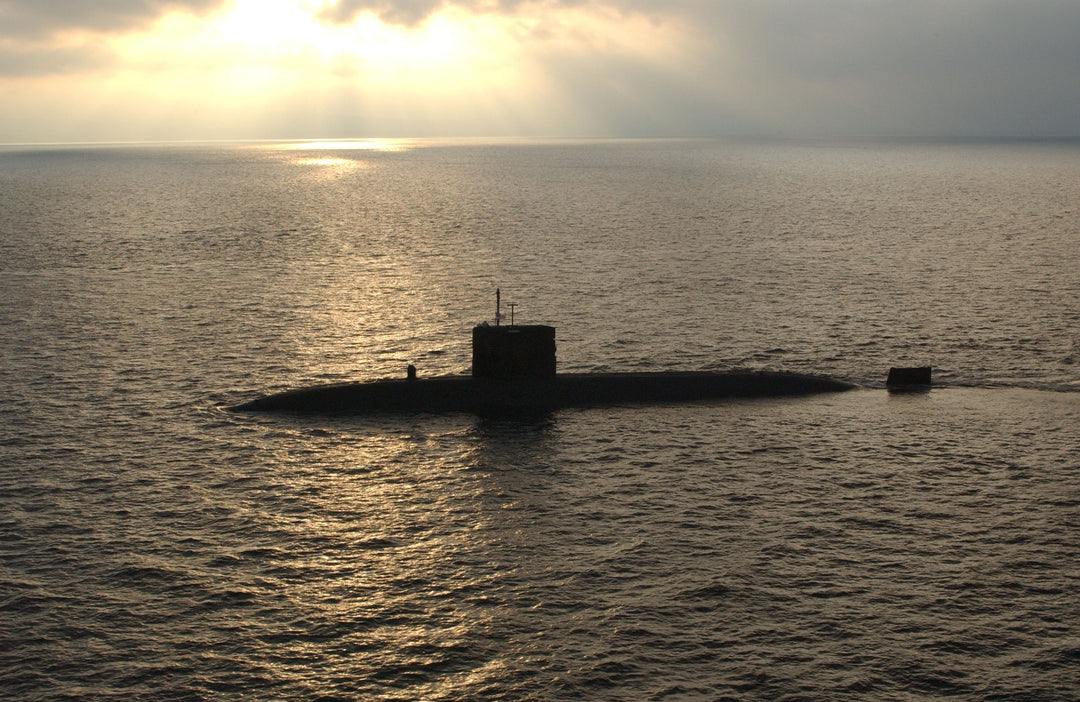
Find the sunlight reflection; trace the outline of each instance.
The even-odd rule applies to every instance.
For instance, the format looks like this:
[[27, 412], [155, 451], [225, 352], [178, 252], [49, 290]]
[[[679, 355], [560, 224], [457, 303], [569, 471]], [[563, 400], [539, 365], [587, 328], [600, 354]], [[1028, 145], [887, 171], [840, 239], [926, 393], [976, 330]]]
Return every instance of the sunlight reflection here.
[[[289, 157], [290, 162], [297, 166], [312, 167], [330, 170], [333, 174], [372, 166], [358, 156], [351, 156], [344, 152], [396, 152], [410, 148], [404, 139], [366, 138], [361, 139], [298, 141], [283, 142], [272, 145], [270, 149], [288, 152], [302, 152], [293, 157]], [[340, 153], [325, 153], [331, 151]]]
[[311, 158], [301, 158], [293, 161], [294, 164], [303, 166], [332, 167], [341, 169], [348, 168], [366, 167], [367, 165], [352, 159], [348, 159], [337, 157], [313, 157]]
[[286, 150], [364, 150], [387, 151], [402, 151], [409, 147], [407, 140], [399, 139], [373, 138], [359, 139], [307, 141], [287, 142], [277, 147]]

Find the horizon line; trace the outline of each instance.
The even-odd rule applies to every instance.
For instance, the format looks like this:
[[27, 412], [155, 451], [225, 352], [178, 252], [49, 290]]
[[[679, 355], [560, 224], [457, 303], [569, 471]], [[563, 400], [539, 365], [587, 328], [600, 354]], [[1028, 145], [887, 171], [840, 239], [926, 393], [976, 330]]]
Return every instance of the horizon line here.
[[381, 141], [663, 141], [723, 141], [744, 142], [751, 141], [774, 142], [832, 142], [987, 143], [1056, 143], [1080, 141], [1080, 135], [1025, 136], [1014, 135], [981, 136], [959, 135], [805, 135], [798, 136], [767, 134], [713, 135], [506, 135], [372, 136], [276, 137], [226, 138], [158, 139], [120, 140], [113, 139], [93, 140], [0, 141], [0, 148], [145, 146], [286, 144]]

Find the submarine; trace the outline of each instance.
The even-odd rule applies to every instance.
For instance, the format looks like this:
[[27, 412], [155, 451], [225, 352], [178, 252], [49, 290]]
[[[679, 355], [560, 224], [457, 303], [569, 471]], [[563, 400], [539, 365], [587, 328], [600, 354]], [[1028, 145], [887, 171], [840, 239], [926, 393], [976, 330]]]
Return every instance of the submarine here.
[[472, 413], [488, 417], [547, 412], [576, 407], [677, 403], [719, 399], [794, 396], [852, 390], [854, 384], [824, 376], [777, 371], [681, 371], [597, 373], [556, 373], [555, 327], [544, 325], [514, 325], [512, 304], [510, 325], [501, 324], [500, 294], [497, 289], [495, 324], [484, 322], [472, 328], [472, 375], [419, 378], [413, 365], [408, 366], [406, 378], [332, 384], [295, 389], [260, 397], [230, 408], [239, 412], [270, 412], [300, 414]]

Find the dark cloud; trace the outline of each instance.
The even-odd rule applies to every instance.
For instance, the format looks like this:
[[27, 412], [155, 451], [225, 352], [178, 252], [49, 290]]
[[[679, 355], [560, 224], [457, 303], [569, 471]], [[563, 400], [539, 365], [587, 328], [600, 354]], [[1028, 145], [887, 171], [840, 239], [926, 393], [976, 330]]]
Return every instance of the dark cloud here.
[[[541, 10], [562, 7], [590, 4], [589, 0], [475, 0], [338, 0], [335, 4], [327, 8], [322, 15], [325, 20], [335, 23], [349, 23], [360, 13], [372, 13], [385, 23], [407, 26], [416, 26], [432, 15], [445, 8], [454, 8], [473, 13], [494, 13], [509, 14], [515, 12], [524, 4]], [[612, 2], [592, 3], [614, 8], [620, 7], [623, 3], [618, 0]], [[635, 5], [633, 1], [626, 5]]]
[[58, 30], [75, 29], [85, 29], [104, 32], [122, 31], [151, 22], [166, 12], [177, 9], [200, 13], [222, 6], [227, 0], [0, 0], [0, 37], [31, 38], [50, 34]]
[[928, 78], [955, 73], [983, 73], [988, 76], [1005, 67], [1030, 65], [1042, 58], [1073, 61], [1080, 56], [1080, 43], [1076, 39], [1080, 24], [1080, 6], [1071, 0], [1029, 0], [1019, 3], [978, 0], [917, 0], [874, 4], [849, 0], [808, 3], [759, 0], [719, 4], [702, 15], [705, 26], [739, 27], [729, 38], [759, 59], [761, 66], [777, 73], [814, 78], [843, 78], [855, 76], [887, 77], [899, 73], [918, 73]]
[[[443, 0], [340, 0], [335, 5], [327, 8], [322, 15], [323, 19], [336, 23], [350, 23], [359, 13], [370, 12], [386, 23], [414, 26], [418, 24], [431, 14], [448, 4]], [[475, 4], [477, 3], [452, 3], [458, 6]]]
[[1080, 6], [1072, 0], [1028, 0], [1022, 4], [998, 0], [913, 0], [875, 3], [847, 0], [809, 3], [757, 0], [750, 2], [718, 3], [701, 15], [705, 26], [739, 28], [725, 37], [729, 48], [744, 59], [745, 79], [770, 89], [772, 105], [786, 107], [801, 118], [784, 125], [786, 132], [802, 127], [810, 132], [982, 135], [1043, 135], [1080, 134]]

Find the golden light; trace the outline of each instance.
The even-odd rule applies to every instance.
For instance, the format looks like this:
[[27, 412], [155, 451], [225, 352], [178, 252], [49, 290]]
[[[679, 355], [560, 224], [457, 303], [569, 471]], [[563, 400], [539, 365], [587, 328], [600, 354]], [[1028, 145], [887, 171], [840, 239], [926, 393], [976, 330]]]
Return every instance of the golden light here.
[[386, 25], [370, 14], [362, 14], [348, 25], [329, 25], [318, 18], [324, 2], [297, 0], [236, 0], [213, 21], [195, 24], [190, 16], [175, 14], [165, 18], [144, 45], [133, 41], [127, 48], [139, 60], [164, 55], [180, 58], [177, 68], [225, 69], [239, 79], [237, 88], [245, 89], [254, 76], [257, 87], [265, 87], [259, 78], [261, 70], [286, 83], [302, 75], [305, 81], [320, 83], [353, 79], [369, 85], [400, 85], [403, 78], [422, 78], [435, 85], [457, 77], [483, 75], [483, 64], [501, 52], [500, 35], [490, 19], [453, 11], [441, 12], [415, 28]]
[[357, 158], [342, 155], [342, 152], [400, 151], [409, 148], [409, 141], [400, 139], [366, 138], [365, 139], [327, 140], [306, 140], [282, 142], [267, 146], [259, 146], [254, 148], [268, 148], [290, 153], [289, 159], [294, 165], [328, 168], [339, 174], [350, 170], [369, 167], [368, 163]]
[[360, 166], [355, 160], [336, 157], [308, 157], [296, 159], [294, 163], [301, 166], [328, 167], [337, 170], [351, 170]]
[[406, 149], [408, 144], [408, 140], [377, 138], [366, 138], [362, 139], [332, 140], [292, 141], [279, 144], [277, 148], [286, 150], [321, 151], [331, 150], [338, 151], [400, 151]]
[[[17, 98], [23, 113], [41, 115], [41, 123], [56, 122], [51, 131], [79, 133], [92, 126], [125, 139], [255, 138], [307, 134], [363, 134], [456, 135], [545, 134], [559, 131], [558, 125], [575, 121], [602, 135], [603, 123], [588, 124], [588, 112], [575, 103], [583, 97], [567, 89], [566, 67], [585, 73], [599, 70], [598, 56], [624, 66], [647, 65], [664, 70], [681, 61], [687, 42], [688, 29], [641, 14], [619, 12], [600, 4], [550, 6], [524, 3], [507, 8], [496, 3], [479, 12], [446, 4], [415, 26], [386, 25], [373, 13], [361, 13], [346, 24], [332, 24], [323, 17], [330, 0], [231, 0], [216, 13], [198, 15], [176, 10], [165, 14], [153, 25], [122, 33], [72, 32], [60, 38], [64, 47], [110, 59], [89, 66], [85, 72], [52, 75], [31, 82], [0, 78], [0, 99]], [[297, 147], [322, 150], [403, 148], [401, 143], [361, 141]], [[632, 90], [598, 72], [594, 81], [608, 91]]]

